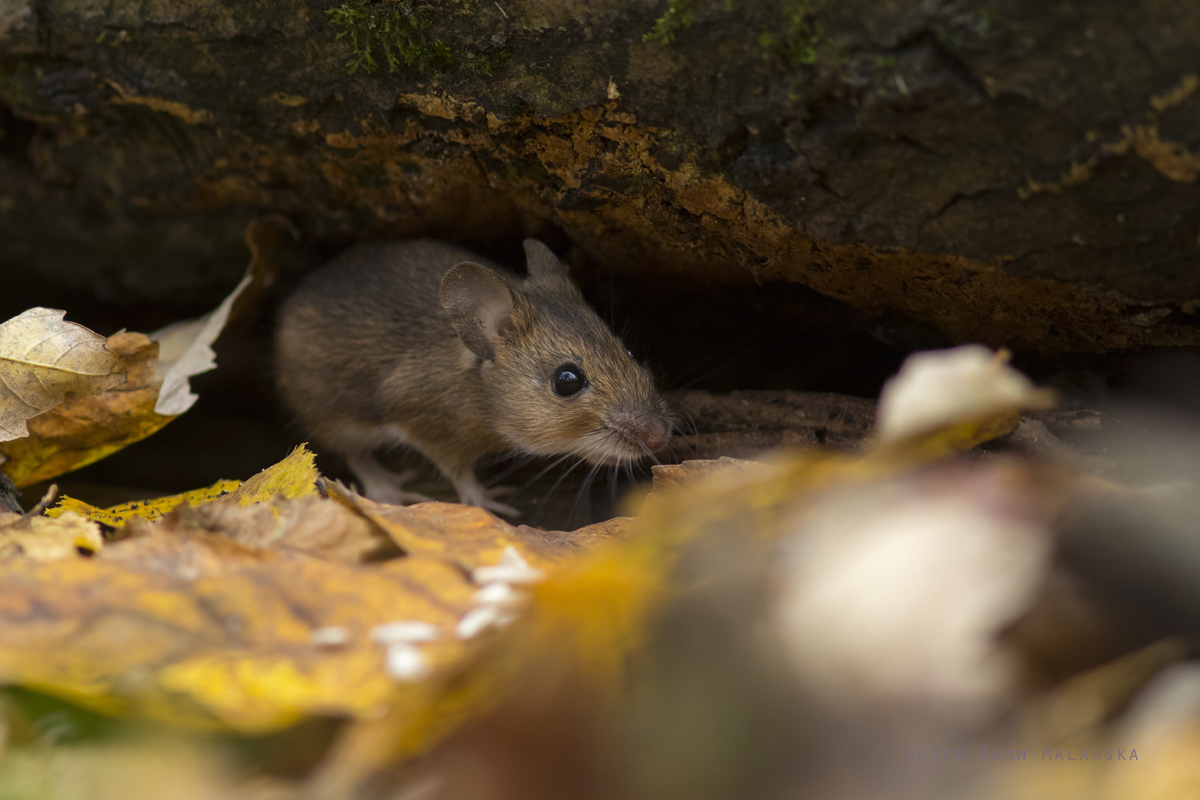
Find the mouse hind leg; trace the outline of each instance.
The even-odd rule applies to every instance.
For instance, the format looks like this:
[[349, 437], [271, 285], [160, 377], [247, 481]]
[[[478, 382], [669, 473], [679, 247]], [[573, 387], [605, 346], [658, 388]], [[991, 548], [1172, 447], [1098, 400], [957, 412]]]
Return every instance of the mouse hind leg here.
[[423, 494], [404, 490], [403, 486], [414, 478], [417, 470], [409, 470], [399, 473], [395, 473], [382, 464], [372, 451], [368, 451], [346, 456], [347, 465], [357, 478], [363, 495], [376, 502], [399, 505], [406, 505], [424, 502], [430, 502], [434, 499]]
[[477, 506], [491, 512], [511, 517], [520, 516], [521, 512], [513, 507], [494, 499], [509, 491], [509, 487], [484, 487], [474, 472], [474, 464], [477, 458], [465, 458], [461, 456], [461, 450], [440, 450], [435, 447], [417, 448], [434, 464], [452, 484], [462, 504]]
[[433, 501], [429, 496], [405, 490], [403, 486], [415, 477], [416, 470], [408, 470], [398, 473], [387, 468], [375, 455], [375, 451], [380, 448], [401, 445], [412, 445], [407, 436], [393, 426], [388, 425], [378, 426], [344, 422], [334, 430], [326, 429], [323, 439], [336, 451], [343, 455], [348, 466], [355, 476], [362, 494], [373, 501], [390, 504], [403, 505]]

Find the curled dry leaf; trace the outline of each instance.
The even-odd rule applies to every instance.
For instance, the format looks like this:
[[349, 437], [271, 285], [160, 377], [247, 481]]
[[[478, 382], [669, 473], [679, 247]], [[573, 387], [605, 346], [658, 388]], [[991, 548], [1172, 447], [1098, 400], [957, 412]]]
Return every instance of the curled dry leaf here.
[[282, 461], [258, 473], [247, 480], [231, 493], [227, 501], [243, 506], [266, 501], [275, 498], [296, 498], [317, 493], [316, 482], [319, 476], [315, 466], [315, 456], [305, 445], [296, 448]]
[[968, 345], [951, 349], [918, 353], [908, 357], [897, 374], [884, 385], [875, 422], [881, 445], [921, 439], [926, 447], [943, 443], [951, 450], [960, 451], [1012, 431], [1018, 423], [1021, 411], [1051, 409], [1055, 403], [1054, 392], [1037, 388], [1022, 374], [1008, 365], [1009, 354], [1005, 351], [994, 353], [981, 345]]
[[159, 414], [170, 416], [182, 414], [192, 406], [198, 398], [190, 389], [189, 378], [216, 368], [216, 355], [211, 346], [221, 334], [234, 310], [245, 315], [251, 297], [256, 297], [274, 282], [278, 273], [278, 254], [283, 232], [288, 231], [295, 235], [295, 228], [281, 215], [270, 215], [250, 222], [245, 232], [245, 240], [251, 251], [251, 260], [243, 279], [215, 310], [200, 318], [173, 324], [150, 334], [150, 338], [160, 344], [158, 371], [162, 378], [162, 388], [154, 409]]
[[48, 412], [28, 421], [30, 437], [0, 444], [0, 452], [8, 458], [3, 467], [18, 486], [27, 486], [86, 466], [154, 433], [175, 417], [157, 414], [154, 409], [162, 380], [155, 372], [158, 347], [143, 334], [124, 332], [108, 338], [107, 349], [125, 365], [123, 379], [99, 394], [69, 399]]
[[63, 321], [64, 311], [42, 308], [33, 308], [0, 325], [0, 442], [27, 436], [26, 420], [45, 412], [62, 402], [67, 393], [90, 394], [101, 391], [121, 381], [122, 364], [119, 358], [105, 348], [106, 339], [81, 325]]

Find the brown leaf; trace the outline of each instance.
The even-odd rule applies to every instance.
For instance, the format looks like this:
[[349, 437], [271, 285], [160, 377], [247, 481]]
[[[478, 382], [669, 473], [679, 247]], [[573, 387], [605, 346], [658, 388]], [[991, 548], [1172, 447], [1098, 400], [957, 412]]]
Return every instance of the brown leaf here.
[[[397, 552], [395, 546], [384, 530], [342, 503], [310, 495], [293, 500], [283, 499], [243, 507], [231, 502], [209, 502], [198, 506], [180, 505], [162, 520], [163, 529], [171, 531], [203, 531], [251, 548], [297, 551], [329, 560], [358, 563], [388, 551]], [[148, 529], [148, 525], [140, 521], [128, 527], [132, 534]]]
[[3, 468], [17, 486], [27, 486], [81, 468], [154, 433], [175, 417], [157, 414], [154, 410], [162, 380], [155, 373], [158, 345], [142, 334], [122, 332], [107, 340], [108, 351], [124, 365], [124, 376], [102, 393], [69, 399], [48, 412], [28, 421], [30, 437], [0, 444], [0, 453], [7, 457]]
[[430, 502], [409, 506], [400, 506], [377, 503], [357, 495], [331, 488], [331, 495], [350, 503], [389, 534], [395, 543], [407, 554], [449, 559], [465, 570], [494, 565], [501, 561], [506, 548], [513, 547], [533, 569], [541, 569], [561, 562], [565, 556], [559, 549], [538, 537], [521, 535], [518, 529], [480, 508], [453, 503]]
[[80, 325], [63, 321], [65, 311], [43, 308], [33, 308], [0, 325], [0, 442], [27, 436], [26, 420], [45, 412], [62, 402], [68, 392], [91, 394], [103, 390], [121, 381], [121, 362], [117, 356], [105, 349], [105, 338]]

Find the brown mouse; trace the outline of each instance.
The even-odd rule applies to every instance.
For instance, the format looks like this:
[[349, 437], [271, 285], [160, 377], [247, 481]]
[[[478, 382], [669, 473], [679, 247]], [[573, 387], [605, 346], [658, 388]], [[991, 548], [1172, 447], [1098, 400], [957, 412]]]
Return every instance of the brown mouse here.
[[646, 370], [586, 303], [566, 268], [543, 243], [530, 238], [524, 242], [529, 277], [523, 278], [456, 246], [427, 240], [359, 246], [309, 275], [281, 308], [276, 334], [275, 369], [282, 398], [317, 445], [343, 455], [369, 498], [390, 503], [418, 502], [429, 499], [402, 489], [410, 473], [395, 474], [376, 460], [376, 450], [404, 443], [428, 457], [450, 480], [462, 502], [509, 514], [517, 511], [493, 499], [498, 490], [485, 490], [473, 472], [474, 464], [483, 456], [511, 451], [544, 456], [571, 454], [596, 464], [620, 465], [640, 460], [669, 442], [674, 416]]

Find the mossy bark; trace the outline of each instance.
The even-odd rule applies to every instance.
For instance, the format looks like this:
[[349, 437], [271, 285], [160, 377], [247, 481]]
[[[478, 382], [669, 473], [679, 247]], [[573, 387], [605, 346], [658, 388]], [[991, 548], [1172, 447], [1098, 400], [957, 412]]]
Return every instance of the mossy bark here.
[[241, 271], [243, 223], [267, 209], [287, 213], [312, 245], [336, 245], [363, 237], [426, 234], [480, 240], [515, 237], [557, 226], [598, 263], [617, 271], [703, 285], [801, 283], [850, 306], [861, 320], [910, 319], [952, 341], [980, 340], [1021, 350], [1077, 352], [1198, 343], [1200, 115], [1200, 4], [1158, 2], [1035, 0], [844, 0], [669, 0], [503, 0], [331, 2], [0, 0], [0, 262], [6, 272], [127, 298], [220, 295]]

